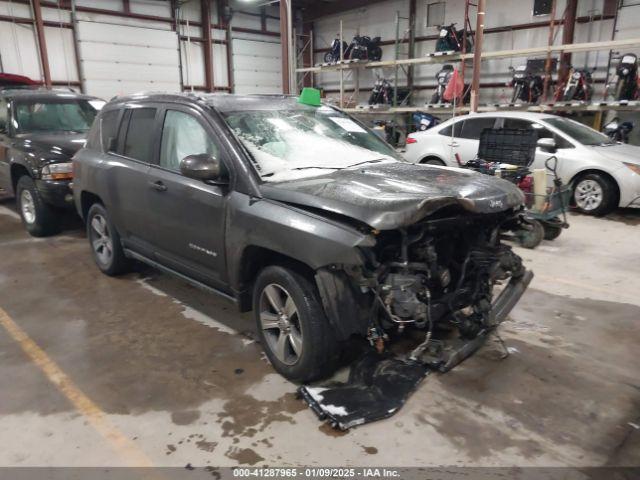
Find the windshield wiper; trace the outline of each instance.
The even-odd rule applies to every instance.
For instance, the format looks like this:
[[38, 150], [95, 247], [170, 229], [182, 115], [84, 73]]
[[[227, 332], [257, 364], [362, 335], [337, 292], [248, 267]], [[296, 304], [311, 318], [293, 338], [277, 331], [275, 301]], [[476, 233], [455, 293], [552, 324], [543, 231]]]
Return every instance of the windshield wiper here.
[[340, 170], [350, 168], [364, 164], [371, 163], [379, 163], [385, 159], [374, 159], [376, 160], [371, 160], [360, 162], [355, 164], [349, 165], [342, 167], [336, 167], [314, 166], [308, 166], [292, 168], [291, 170], [317, 169]]

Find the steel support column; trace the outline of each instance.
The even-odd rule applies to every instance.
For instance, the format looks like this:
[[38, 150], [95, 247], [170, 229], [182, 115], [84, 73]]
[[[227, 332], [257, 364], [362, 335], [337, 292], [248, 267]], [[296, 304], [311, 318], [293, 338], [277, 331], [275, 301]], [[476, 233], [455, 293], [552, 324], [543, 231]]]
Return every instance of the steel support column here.
[[32, 7], [36, 32], [39, 48], [40, 60], [42, 68], [45, 87], [50, 88], [52, 84], [48, 56], [41, 9], [40, 0], [32, 0]]
[[205, 87], [208, 92], [213, 92], [214, 89], [212, 58], [212, 48], [211, 15], [210, 0], [201, 0], [201, 20], [202, 26], [203, 48], [205, 75]]
[[[574, 40], [574, 34], [576, 22], [578, 0], [567, 0], [564, 21], [562, 39], [562, 44], [572, 44]], [[569, 52], [563, 52], [560, 57], [560, 64], [558, 74], [558, 84], [561, 84], [566, 81], [572, 61], [572, 54]]]
[[472, 81], [471, 87], [470, 110], [477, 113], [479, 102], [480, 77], [481, 67], [481, 56], [483, 44], [483, 38], [485, 19], [485, 0], [478, 0], [477, 7], [477, 17], [475, 34]]
[[281, 44], [282, 66], [282, 88], [284, 94], [291, 94], [290, 85], [290, 53], [289, 48], [290, 44], [289, 25], [290, 23], [288, 2], [292, 0], [280, 0], [280, 36]]

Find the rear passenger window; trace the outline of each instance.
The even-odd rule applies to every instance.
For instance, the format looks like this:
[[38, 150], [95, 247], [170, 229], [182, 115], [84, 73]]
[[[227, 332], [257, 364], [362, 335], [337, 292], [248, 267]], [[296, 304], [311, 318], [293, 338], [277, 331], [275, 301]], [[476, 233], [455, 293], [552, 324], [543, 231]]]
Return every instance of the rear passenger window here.
[[476, 140], [480, 139], [481, 132], [485, 129], [489, 128], [493, 128], [495, 123], [495, 118], [484, 118], [477, 118], [467, 119], [464, 121], [460, 137], [461, 138]]
[[128, 157], [145, 162], [150, 163], [151, 161], [152, 144], [151, 143], [154, 132], [154, 125], [156, 113], [156, 108], [140, 108], [132, 110], [126, 136], [123, 154]]
[[463, 122], [459, 121], [439, 131], [439, 134], [442, 135], [451, 137], [452, 135], [455, 137], [459, 137], [461, 132]]
[[102, 150], [107, 153], [110, 149], [110, 143], [117, 138], [118, 128], [118, 119], [120, 111], [118, 110], [104, 112], [99, 118], [99, 125]]

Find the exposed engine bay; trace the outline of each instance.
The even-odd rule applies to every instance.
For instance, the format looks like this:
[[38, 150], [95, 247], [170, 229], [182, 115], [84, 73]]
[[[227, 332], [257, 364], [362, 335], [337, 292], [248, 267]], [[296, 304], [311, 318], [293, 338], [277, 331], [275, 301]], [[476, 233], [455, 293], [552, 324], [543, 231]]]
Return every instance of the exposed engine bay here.
[[374, 294], [374, 303], [371, 318], [377, 334], [394, 328], [401, 330], [409, 324], [431, 332], [435, 326], [445, 324], [455, 327], [464, 338], [473, 338], [484, 329], [491, 328], [495, 321], [492, 315], [493, 290], [496, 285], [512, 277], [522, 276], [524, 272], [521, 259], [508, 246], [501, 243], [499, 232], [506, 222], [516, 221], [512, 212], [489, 215], [467, 215], [445, 211], [406, 228], [378, 233], [376, 247], [367, 252], [370, 270], [365, 273], [367, 286]]
[[[433, 370], [447, 372], [480, 348], [517, 302], [534, 275], [523, 267], [521, 258], [507, 245], [501, 243], [499, 231], [521, 220], [515, 211], [477, 215], [446, 208], [437, 213], [409, 227], [376, 233], [376, 246], [365, 251], [366, 263], [364, 268], [350, 271], [351, 282], [357, 282], [361, 292], [360, 305], [368, 298], [368, 341], [377, 348], [367, 350], [352, 364], [348, 382], [327, 388], [302, 386], [297, 391], [319, 418], [342, 430], [391, 416], [398, 411], [420, 382]], [[402, 332], [409, 327], [426, 331], [424, 339], [409, 355], [393, 355], [384, 346], [391, 332]], [[336, 290], [336, 305], [346, 299]], [[447, 334], [436, 337], [435, 330], [444, 330]], [[497, 287], [503, 287], [496, 295]]]

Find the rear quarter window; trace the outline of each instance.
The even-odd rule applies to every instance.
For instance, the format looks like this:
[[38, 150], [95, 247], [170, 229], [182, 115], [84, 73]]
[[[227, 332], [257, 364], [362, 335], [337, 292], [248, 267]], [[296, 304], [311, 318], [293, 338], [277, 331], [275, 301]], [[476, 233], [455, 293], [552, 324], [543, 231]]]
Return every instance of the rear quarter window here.
[[86, 147], [93, 150], [108, 152], [109, 146], [110, 138], [116, 138], [119, 124], [119, 110], [112, 110], [99, 114], [96, 118], [87, 137], [87, 142]]
[[452, 137], [450, 136], [459, 137], [461, 132], [462, 128], [463, 121], [459, 121], [455, 123], [443, 129], [442, 129], [438, 132], [440, 135], [447, 136]]

